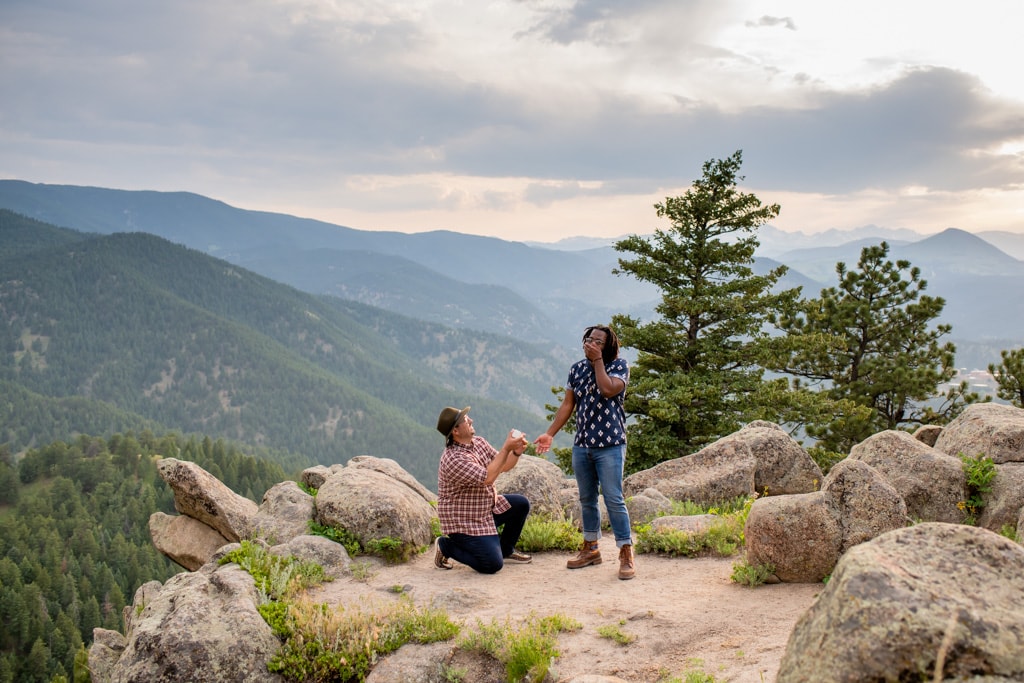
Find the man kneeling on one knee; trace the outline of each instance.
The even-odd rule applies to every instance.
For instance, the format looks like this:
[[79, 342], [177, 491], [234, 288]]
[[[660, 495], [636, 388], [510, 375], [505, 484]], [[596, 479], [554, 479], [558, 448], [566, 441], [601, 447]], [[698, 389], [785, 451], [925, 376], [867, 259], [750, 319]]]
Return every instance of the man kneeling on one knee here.
[[515, 550], [531, 505], [525, 496], [516, 494], [498, 495], [493, 485], [499, 474], [515, 467], [529, 443], [526, 437], [516, 430], [511, 430], [500, 449], [495, 449], [484, 437], [476, 436], [472, 418], [468, 416], [469, 406], [461, 410], [446, 406], [439, 415], [437, 429], [447, 440], [439, 463], [437, 509], [443, 535], [435, 541], [434, 565], [441, 569], [453, 569], [452, 559], [483, 573], [497, 573], [507, 562], [523, 564], [531, 562], [531, 556]]

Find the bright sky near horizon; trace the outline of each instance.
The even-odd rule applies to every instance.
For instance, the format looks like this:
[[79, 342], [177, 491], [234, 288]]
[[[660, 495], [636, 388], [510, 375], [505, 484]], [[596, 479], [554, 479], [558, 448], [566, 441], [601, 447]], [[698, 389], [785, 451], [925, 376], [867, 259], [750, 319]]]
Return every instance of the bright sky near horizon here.
[[944, 229], [1024, 231], [1024, 55], [1019, 41], [1024, 5], [1020, 0], [862, 0], [854, 4], [813, 0], [396, 0], [169, 0], [160, 4], [120, 0], [4, 0], [0, 5], [0, 178], [137, 190], [191, 191], [243, 208], [287, 213], [366, 230], [424, 231], [442, 229], [519, 240], [553, 241], [572, 236], [614, 237], [664, 227], [652, 204], [684, 192], [707, 162], [743, 150], [742, 188], [783, 209], [774, 227], [806, 233], [871, 225], [933, 233]]

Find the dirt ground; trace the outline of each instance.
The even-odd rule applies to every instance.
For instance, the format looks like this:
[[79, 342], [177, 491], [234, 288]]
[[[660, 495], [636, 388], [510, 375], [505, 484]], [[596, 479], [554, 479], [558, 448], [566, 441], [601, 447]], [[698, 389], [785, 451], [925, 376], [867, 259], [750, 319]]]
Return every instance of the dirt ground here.
[[[394, 595], [398, 585], [419, 605], [433, 604], [444, 607], [451, 617], [472, 627], [478, 617], [485, 623], [561, 614], [582, 622], [583, 629], [559, 635], [560, 655], [553, 666], [554, 680], [565, 681], [586, 674], [614, 675], [632, 683], [652, 683], [698, 671], [714, 676], [715, 680], [742, 683], [773, 683], [792, 627], [824, 587], [820, 584], [770, 584], [751, 589], [730, 581], [734, 558], [673, 558], [639, 555], [636, 561], [637, 577], [626, 582], [617, 579], [617, 549], [608, 535], [601, 542], [603, 564], [576, 570], [565, 569], [568, 553], [538, 553], [528, 565], [508, 565], [496, 575], [482, 575], [461, 564], [448, 571], [434, 568], [432, 552], [421, 554], [407, 564], [396, 566], [375, 565], [368, 580], [342, 579], [324, 585], [314, 598], [336, 605], [371, 596]], [[624, 646], [597, 634], [601, 626], [616, 626], [636, 640]]]

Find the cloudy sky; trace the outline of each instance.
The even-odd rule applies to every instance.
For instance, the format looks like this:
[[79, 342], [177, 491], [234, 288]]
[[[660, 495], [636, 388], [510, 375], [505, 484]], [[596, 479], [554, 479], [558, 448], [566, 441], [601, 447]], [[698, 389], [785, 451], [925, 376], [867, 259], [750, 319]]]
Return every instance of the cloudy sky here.
[[242, 208], [290, 213], [359, 228], [415, 232], [438, 229], [548, 242], [574, 235], [613, 237], [663, 227], [651, 205], [684, 192], [707, 162], [743, 150], [743, 188], [783, 207], [776, 228], [806, 232], [875, 225], [933, 233], [945, 229], [1024, 231], [1024, 51], [1019, 46], [1024, 7], [1022, 0], [859, 0], [377, 0], [0, 0], [0, 177], [34, 182], [199, 193]]

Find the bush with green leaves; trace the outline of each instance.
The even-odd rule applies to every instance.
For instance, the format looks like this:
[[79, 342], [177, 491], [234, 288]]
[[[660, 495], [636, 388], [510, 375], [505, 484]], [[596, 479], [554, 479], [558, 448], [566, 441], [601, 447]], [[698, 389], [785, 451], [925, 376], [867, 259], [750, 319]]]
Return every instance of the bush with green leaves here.
[[985, 505], [985, 498], [991, 490], [992, 482], [997, 473], [993, 460], [981, 454], [971, 457], [959, 453], [966, 479], [966, 499], [958, 504], [959, 509], [965, 513], [964, 524], [975, 525], [978, 517]]
[[626, 633], [621, 627], [625, 624], [625, 620], [621, 620], [615, 624], [610, 624], [598, 627], [597, 631], [599, 636], [612, 640], [618, 644], [624, 646], [628, 645], [635, 641], [637, 637], [635, 635]]
[[519, 548], [526, 552], [537, 552], [557, 550], [567, 550], [576, 551], [582, 544], [583, 536], [579, 529], [573, 521], [564, 515], [557, 516], [546, 514], [531, 514], [527, 518], [518, 543]]
[[656, 529], [650, 524], [637, 525], [636, 530], [636, 550], [640, 553], [654, 553], [672, 556], [689, 556], [714, 555], [725, 557], [733, 555], [744, 542], [744, 527], [750, 508], [757, 495], [723, 502], [705, 509], [692, 503], [688, 505], [684, 503], [675, 504], [687, 510], [694, 510], [686, 514], [713, 514], [719, 516], [705, 531], [692, 532], [675, 529]]
[[395, 601], [345, 606], [333, 606], [301, 599], [287, 605], [287, 636], [280, 651], [269, 661], [268, 669], [291, 681], [362, 681], [379, 658], [395, 651], [407, 642], [428, 643], [450, 640], [458, 634], [460, 627], [442, 610], [434, 608], [418, 609], [406, 595]]
[[322, 566], [314, 562], [303, 561], [293, 556], [272, 555], [260, 544], [244, 539], [238, 548], [230, 552], [219, 560], [219, 564], [234, 562], [252, 576], [263, 603], [273, 600], [282, 600], [303, 590], [329, 580]]
[[516, 630], [507, 618], [503, 624], [494, 619], [488, 624], [478, 620], [476, 629], [463, 634], [457, 643], [460, 648], [488, 653], [504, 664], [509, 683], [525, 682], [538, 683], [546, 678], [552, 659], [559, 655], [556, 637], [559, 632], [579, 630], [583, 625], [574, 619], [558, 614], [539, 618], [532, 615], [520, 629]]
[[774, 573], [775, 569], [772, 564], [749, 564], [744, 558], [733, 564], [731, 578], [733, 582], [753, 588], [764, 583]]
[[353, 533], [343, 528], [329, 525], [325, 525], [309, 520], [308, 527], [311, 534], [325, 537], [342, 545], [351, 557], [363, 555], [371, 555], [380, 557], [390, 564], [396, 564], [406, 562], [418, 549], [403, 541], [390, 537], [370, 540], [363, 542]]

